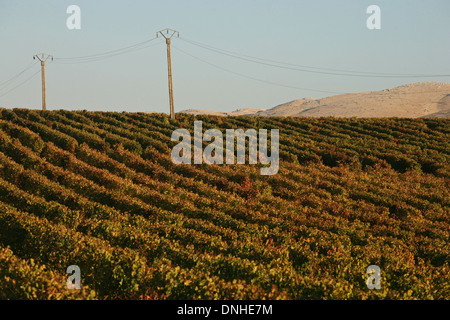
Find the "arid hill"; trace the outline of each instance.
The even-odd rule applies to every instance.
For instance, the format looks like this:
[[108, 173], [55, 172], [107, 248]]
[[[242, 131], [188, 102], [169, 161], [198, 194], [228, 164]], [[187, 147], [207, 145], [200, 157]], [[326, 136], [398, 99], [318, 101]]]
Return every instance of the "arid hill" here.
[[229, 113], [203, 110], [190, 110], [182, 111], [182, 113], [199, 114], [207, 114], [228, 116], [237, 115], [270, 116], [318, 117], [328, 116], [341, 117], [403, 117], [408, 118], [431, 117], [448, 117], [450, 112], [450, 83], [424, 82], [426, 83], [414, 83], [380, 91], [344, 94], [319, 99], [303, 98], [279, 105], [273, 108], [265, 110], [257, 109], [244, 109]]

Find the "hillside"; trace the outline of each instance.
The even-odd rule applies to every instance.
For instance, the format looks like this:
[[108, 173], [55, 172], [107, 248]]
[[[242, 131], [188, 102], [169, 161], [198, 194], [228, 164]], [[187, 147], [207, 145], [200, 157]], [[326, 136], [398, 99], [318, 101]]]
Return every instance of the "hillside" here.
[[[318, 99], [305, 98], [296, 100], [282, 104], [267, 110], [259, 110], [246, 112], [246, 115], [277, 117], [281, 116], [306, 117], [326, 117], [330, 116], [337, 117], [395, 117], [408, 118], [431, 117], [447, 117], [450, 110], [450, 83], [424, 82], [426, 83], [416, 83], [380, 91], [345, 94]], [[213, 111], [201, 110], [186, 110], [181, 113], [219, 115]], [[221, 113], [225, 116], [234, 114]]]
[[[354, 119], [320, 118], [228, 117], [180, 115], [173, 121], [163, 114], [50, 111], [44, 113], [22, 109], [0, 109], [0, 298], [31, 299], [277, 299], [444, 299], [450, 296], [449, 282], [450, 172], [450, 119]], [[195, 119], [203, 121], [203, 129], [259, 128], [280, 130], [280, 168], [277, 175], [260, 176], [259, 165], [174, 165], [170, 159], [172, 130], [182, 127], [192, 131]], [[65, 289], [66, 268], [77, 264], [81, 270], [83, 290], [76, 293]], [[378, 265], [382, 273], [382, 290], [368, 290], [366, 268], [373, 264]]]

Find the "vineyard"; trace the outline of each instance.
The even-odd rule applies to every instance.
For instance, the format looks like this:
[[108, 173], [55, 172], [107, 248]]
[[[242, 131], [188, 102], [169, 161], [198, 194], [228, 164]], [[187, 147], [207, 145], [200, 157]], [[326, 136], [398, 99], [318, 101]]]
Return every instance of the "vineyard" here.
[[[370, 119], [226, 117], [178, 115], [175, 121], [162, 114], [67, 111], [41, 111], [22, 109], [0, 109], [0, 299], [450, 299], [449, 239], [450, 228], [450, 119]], [[171, 159], [171, 151], [176, 142], [171, 140], [171, 133], [178, 128], [186, 128], [192, 133], [194, 120], [202, 120], [204, 129], [280, 129], [280, 166], [277, 174], [268, 177], [260, 174], [260, 165], [174, 165]], [[82, 290], [66, 289], [66, 268], [76, 264], [81, 270]], [[371, 264], [381, 268], [381, 290], [368, 290], [366, 269]]]

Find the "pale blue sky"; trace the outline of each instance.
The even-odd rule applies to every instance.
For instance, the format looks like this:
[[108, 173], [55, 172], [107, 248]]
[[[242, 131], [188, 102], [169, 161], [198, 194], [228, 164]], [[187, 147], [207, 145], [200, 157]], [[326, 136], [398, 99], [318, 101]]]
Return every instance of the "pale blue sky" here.
[[[41, 108], [40, 74], [8, 94], [1, 96], [40, 69], [37, 63], [5, 88], [1, 83], [17, 74], [31, 63], [33, 54], [43, 52], [50, 53], [56, 58], [89, 55], [121, 48], [153, 38], [158, 30], [168, 27], [180, 31], [180, 37], [200, 42], [218, 48], [261, 58], [314, 67], [387, 73], [430, 74], [450, 74], [450, 0], [344, 0], [340, 1], [330, 0], [174, 0], [170, 1], [52, 0], [0, 0], [0, 106]], [[174, 81], [175, 111], [190, 108], [230, 111], [240, 108], [270, 108], [278, 104], [305, 97], [318, 98], [334, 94], [281, 87], [251, 80], [213, 67], [184, 54], [179, 49], [226, 69], [252, 77], [285, 85], [335, 92], [375, 91], [408, 83], [426, 81], [450, 82], [450, 77], [412, 78], [368, 78], [309, 73], [276, 68], [236, 59], [199, 48], [179, 39], [174, 39], [172, 55]], [[75, 109], [125, 111], [149, 111], [168, 112], [166, 49], [162, 39], [151, 42], [159, 45], [98, 61], [78, 64], [47, 63], [47, 109]], [[81, 8], [81, 30], [68, 30], [66, 26], [67, 7], [74, 4]], [[367, 30], [367, 6], [377, 4], [381, 9], [381, 30]]]

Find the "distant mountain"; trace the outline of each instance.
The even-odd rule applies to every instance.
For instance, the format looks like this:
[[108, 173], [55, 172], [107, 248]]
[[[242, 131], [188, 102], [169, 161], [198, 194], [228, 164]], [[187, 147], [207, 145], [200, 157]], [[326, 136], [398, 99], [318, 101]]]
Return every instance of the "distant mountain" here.
[[260, 116], [268, 116], [319, 117], [331, 116], [338, 117], [403, 117], [408, 118], [431, 117], [448, 117], [450, 114], [450, 83], [425, 82], [405, 85], [380, 91], [344, 94], [318, 99], [305, 98], [278, 105], [270, 109], [245, 109], [237, 110], [231, 113], [192, 109], [183, 111], [180, 113], [201, 114], [207, 114], [223, 116], [235, 116], [239, 115]]

